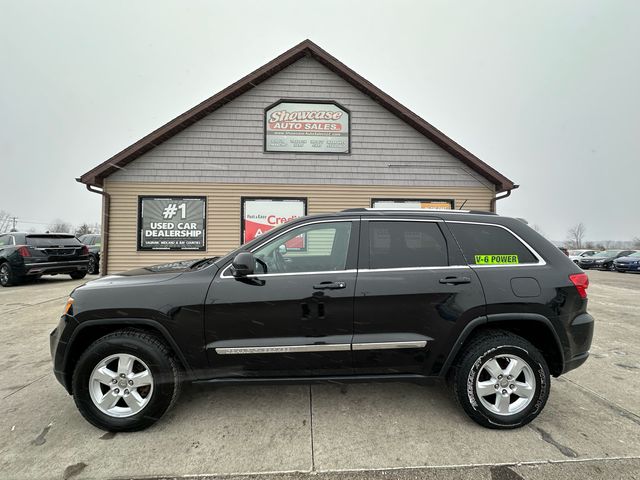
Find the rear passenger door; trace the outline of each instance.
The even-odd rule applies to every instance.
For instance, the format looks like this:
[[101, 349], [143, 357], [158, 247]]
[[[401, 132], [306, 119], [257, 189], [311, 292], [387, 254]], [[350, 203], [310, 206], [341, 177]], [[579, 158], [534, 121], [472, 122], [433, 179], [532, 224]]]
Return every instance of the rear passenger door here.
[[352, 346], [355, 373], [364, 374], [434, 374], [439, 372], [447, 353], [442, 343], [460, 323], [484, 314], [485, 301], [480, 282], [474, 271], [467, 266], [456, 244], [441, 220], [422, 215], [418, 218], [390, 218], [362, 219], [359, 268], [354, 301], [354, 336]]

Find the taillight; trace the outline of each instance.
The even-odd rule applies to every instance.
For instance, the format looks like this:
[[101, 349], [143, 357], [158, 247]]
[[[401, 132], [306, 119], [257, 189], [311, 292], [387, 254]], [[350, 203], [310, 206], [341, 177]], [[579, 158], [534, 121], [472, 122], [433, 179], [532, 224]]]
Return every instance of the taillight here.
[[31, 252], [30, 252], [28, 247], [26, 246], [22, 246], [17, 249], [18, 254], [22, 257], [31, 257]]
[[81, 255], [89, 255], [89, 251], [87, 246], [85, 245], [83, 245], [81, 249]]
[[587, 289], [589, 285], [589, 279], [586, 273], [579, 273], [577, 274], [573, 274], [569, 276], [569, 278], [576, 288], [581, 298], [587, 298]]

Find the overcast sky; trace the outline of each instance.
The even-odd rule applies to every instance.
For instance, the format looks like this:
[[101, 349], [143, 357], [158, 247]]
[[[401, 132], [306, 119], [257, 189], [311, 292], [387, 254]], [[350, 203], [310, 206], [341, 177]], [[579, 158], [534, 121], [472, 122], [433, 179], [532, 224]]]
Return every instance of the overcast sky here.
[[75, 178], [204, 99], [222, 89], [304, 39], [309, 38], [521, 186], [497, 206], [500, 214], [524, 217], [553, 239], [564, 240], [568, 226], [583, 221], [590, 239], [629, 239], [640, 234], [640, 4], [635, 1], [397, 1], [170, 1], [2, 1], [0, 19], [0, 208], [18, 216], [20, 229], [43, 228], [56, 216], [75, 224], [100, 221], [100, 196], [88, 192]]

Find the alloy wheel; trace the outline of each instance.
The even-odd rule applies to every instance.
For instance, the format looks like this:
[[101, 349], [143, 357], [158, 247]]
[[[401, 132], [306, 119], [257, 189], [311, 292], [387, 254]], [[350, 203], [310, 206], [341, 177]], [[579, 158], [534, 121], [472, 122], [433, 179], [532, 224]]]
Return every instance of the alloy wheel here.
[[5, 264], [3, 264], [0, 268], [0, 284], [5, 285], [9, 284], [9, 267]]
[[533, 370], [529, 364], [520, 357], [510, 354], [505, 354], [493, 357], [484, 363], [480, 369], [475, 384], [477, 396], [484, 407], [494, 414], [503, 416], [516, 414], [522, 411], [532, 402], [536, 389], [536, 380]]
[[87, 269], [89, 274], [94, 274], [96, 269], [96, 262], [95, 257], [91, 256], [90, 257], [88, 261], [88, 267]]
[[112, 417], [123, 418], [135, 415], [148, 405], [153, 393], [154, 381], [150, 370], [146, 364], [136, 356], [129, 354], [122, 353], [108, 356], [95, 366], [89, 380], [89, 392], [94, 405], [102, 412]]

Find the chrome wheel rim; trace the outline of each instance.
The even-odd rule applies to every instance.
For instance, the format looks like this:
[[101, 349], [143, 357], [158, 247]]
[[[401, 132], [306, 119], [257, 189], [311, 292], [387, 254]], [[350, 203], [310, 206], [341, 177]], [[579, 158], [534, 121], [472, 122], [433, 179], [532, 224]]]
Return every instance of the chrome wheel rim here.
[[138, 413], [147, 406], [152, 396], [154, 384], [151, 372], [147, 365], [136, 356], [123, 353], [108, 356], [96, 365], [91, 374], [89, 382], [89, 392], [94, 405], [102, 412], [112, 417], [121, 418], [129, 417]]
[[504, 416], [513, 415], [522, 411], [532, 402], [536, 389], [536, 380], [533, 370], [529, 364], [520, 357], [508, 354], [494, 356], [484, 363], [478, 373], [475, 384], [477, 395], [482, 405], [493, 414]]
[[88, 263], [88, 272], [91, 274], [95, 273], [95, 266], [96, 262], [94, 257], [90, 257]]
[[0, 281], [3, 285], [8, 283], [9, 277], [9, 270], [7, 266], [3, 264], [1, 268], [0, 266]]

